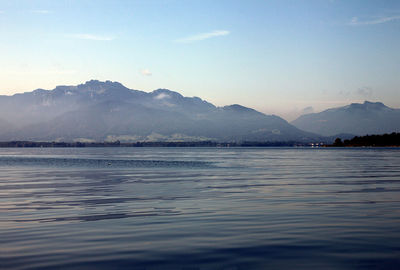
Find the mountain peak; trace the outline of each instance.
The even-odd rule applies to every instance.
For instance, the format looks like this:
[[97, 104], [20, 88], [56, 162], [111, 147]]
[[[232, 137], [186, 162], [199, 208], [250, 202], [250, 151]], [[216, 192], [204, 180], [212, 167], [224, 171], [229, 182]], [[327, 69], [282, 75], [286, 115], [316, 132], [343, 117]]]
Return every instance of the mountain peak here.
[[364, 101], [364, 105], [367, 106], [372, 106], [381, 107], [385, 107], [387, 108], [387, 106], [386, 106], [381, 102], [376, 102]]
[[80, 85], [90, 85], [103, 83], [105, 83], [98, 80], [93, 79], [88, 81], [87, 81], [83, 84]]
[[243, 113], [253, 113], [261, 115], [263, 115], [263, 114], [253, 109], [237, 104], [231, 104], [233, 105], [224, 106], [223, 109], [227, 111]]
[[94, 80], [91, 80], [87, 81], [83, 84], [79, 84], [78, 87], [114, 87], [122, 87], [126, 88], [122, 84], [118, 82], [114, 82], [109, 80], [104, 81]]
[[[124, 92], [129, 89], [127, 88], [120, 83], [107, 80], [108, 81], [91, 80], [84, 83], [85, 84], [80, 84], [76, 86], [72, 86], [69, 90], [77, 90], [77, 92], [85, 93], [102, 94], [108, 92], [109, 94], [111, 90], [113, 92], [118, 91], [122, 91]], [[61, 87], [56, 87], [59, 88], [63, 88]]]
[[353, 103], [346, 107], [349, 109], [353, 109], [370, 110], [379, 110], [386, 109], [390, 108], [386, 106], [381, 102], [376, 102], [364, 101], [364, 103]]

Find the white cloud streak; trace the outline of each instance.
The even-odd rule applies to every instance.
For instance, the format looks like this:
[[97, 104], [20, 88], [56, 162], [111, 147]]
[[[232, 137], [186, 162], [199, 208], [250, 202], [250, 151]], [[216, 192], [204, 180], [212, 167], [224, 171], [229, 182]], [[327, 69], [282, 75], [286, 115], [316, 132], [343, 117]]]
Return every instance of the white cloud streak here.
[[396, 20], [400, 20], [400, 15], [396, 15], [398, 16], [387, 16], [376, 18], [365, 20], [359, 20], [359, 18], [357, 17], [353, 17], [350, 22], [349, 25], [355, 26], [368, 25], [373, 25], [380, 24]]
[[142, 69], [140, 73], [145, 76], [151, 76], [152, 74], [152, 72], [148, 69], [143, 69], [143, 71]]
[[161, 100], [162, 99], [171, 98], [168, 94], [164, 93], [162, 93], [158, 94], [158, 95], [154, 97], [154, 99]]
[[52, 12], [50, 10], [38, 9], [37, 10], [33, 10], [29, 11], [32, 13], [41, 14], [48, 14]]
[[70, 38], [72, 38], [85, 40], [102, 41], [109, 41], [114, 40], [114, 37], [107, 36], [103, 36], [90, 34], [72, 34], [67, 36]]
[[189, 43], [197, 41], [200, 41], [211, 38], [216, 37], [229, 35], [230, 33], [230, 31], [224, 30], [215, 30], [215, 31], [204, 33], [202, 33], [186, 37], [175, 40], [176, 42], [183, 43]]

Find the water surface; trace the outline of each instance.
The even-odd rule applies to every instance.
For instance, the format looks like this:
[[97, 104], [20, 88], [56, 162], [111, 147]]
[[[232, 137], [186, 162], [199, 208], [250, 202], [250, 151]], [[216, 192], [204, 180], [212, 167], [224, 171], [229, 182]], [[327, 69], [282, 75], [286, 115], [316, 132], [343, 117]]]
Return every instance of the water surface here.
[[338, 149], [284, 148], [40, 148], [33, 149], [3, 148], [0, 152], [0, 268], [5, 269], [265, 269], [311, 269], [400, 269], [400, 149], [344, 148]]

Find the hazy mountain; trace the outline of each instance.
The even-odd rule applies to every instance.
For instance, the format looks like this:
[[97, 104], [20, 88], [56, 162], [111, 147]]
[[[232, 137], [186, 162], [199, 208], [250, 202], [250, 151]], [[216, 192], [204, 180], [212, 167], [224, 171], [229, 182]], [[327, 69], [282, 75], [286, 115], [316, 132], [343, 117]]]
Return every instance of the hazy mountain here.
[[13, 125], [9, 122], [5, 120], [0, 118], [0, 131], [3, 131], [7, 130], [11, 131], [11, 130], [15, 129], [15, 126]]
[[0, 125], [0, 140], [62, 140], [66, 141], [81, 140], [93, 140], [97, 141], [110, 140], [132, 141], [147, 140], [159, 141], [168, 140], [178, 141], [183, 140], [254, 141], [301, 141], [320, 140], [320, 136], [299, 130], [278, 116], [264, 114], [249, 108], [238, 105], [218, 107], [197, 97], [185, 97], [176, 92], [165, 89], [159, 89], [149, 93], [126, 88], [120, 83], [107, 81], [103, 82], [93, 80], [77, 86], [59, 86], [52, 90], [39, 89], [31, 92], [9, 96], [0, 96], [0, 114], [14, 127]]
[[400, 131], [400, 109], [396, 109], [390, 108], [379, 102], [374, 103], [374, 102], [365, 101], [363, 104], [355, 103], [342, 107], [329, 109], [319, 113], [313, 113], [300, 116], [299, 118], [290, 123], [303, 130], [327, 136], [343, 133], [358, 135], [391, 133]]

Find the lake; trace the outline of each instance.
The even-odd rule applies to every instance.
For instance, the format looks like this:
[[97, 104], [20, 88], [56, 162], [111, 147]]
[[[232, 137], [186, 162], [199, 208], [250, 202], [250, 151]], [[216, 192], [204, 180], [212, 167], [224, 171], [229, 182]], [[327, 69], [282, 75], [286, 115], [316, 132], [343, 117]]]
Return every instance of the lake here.
[[313, 269], [400, 269], [400, 148], [125, 148], [1, 148], [0, 153], [0, 269]]

